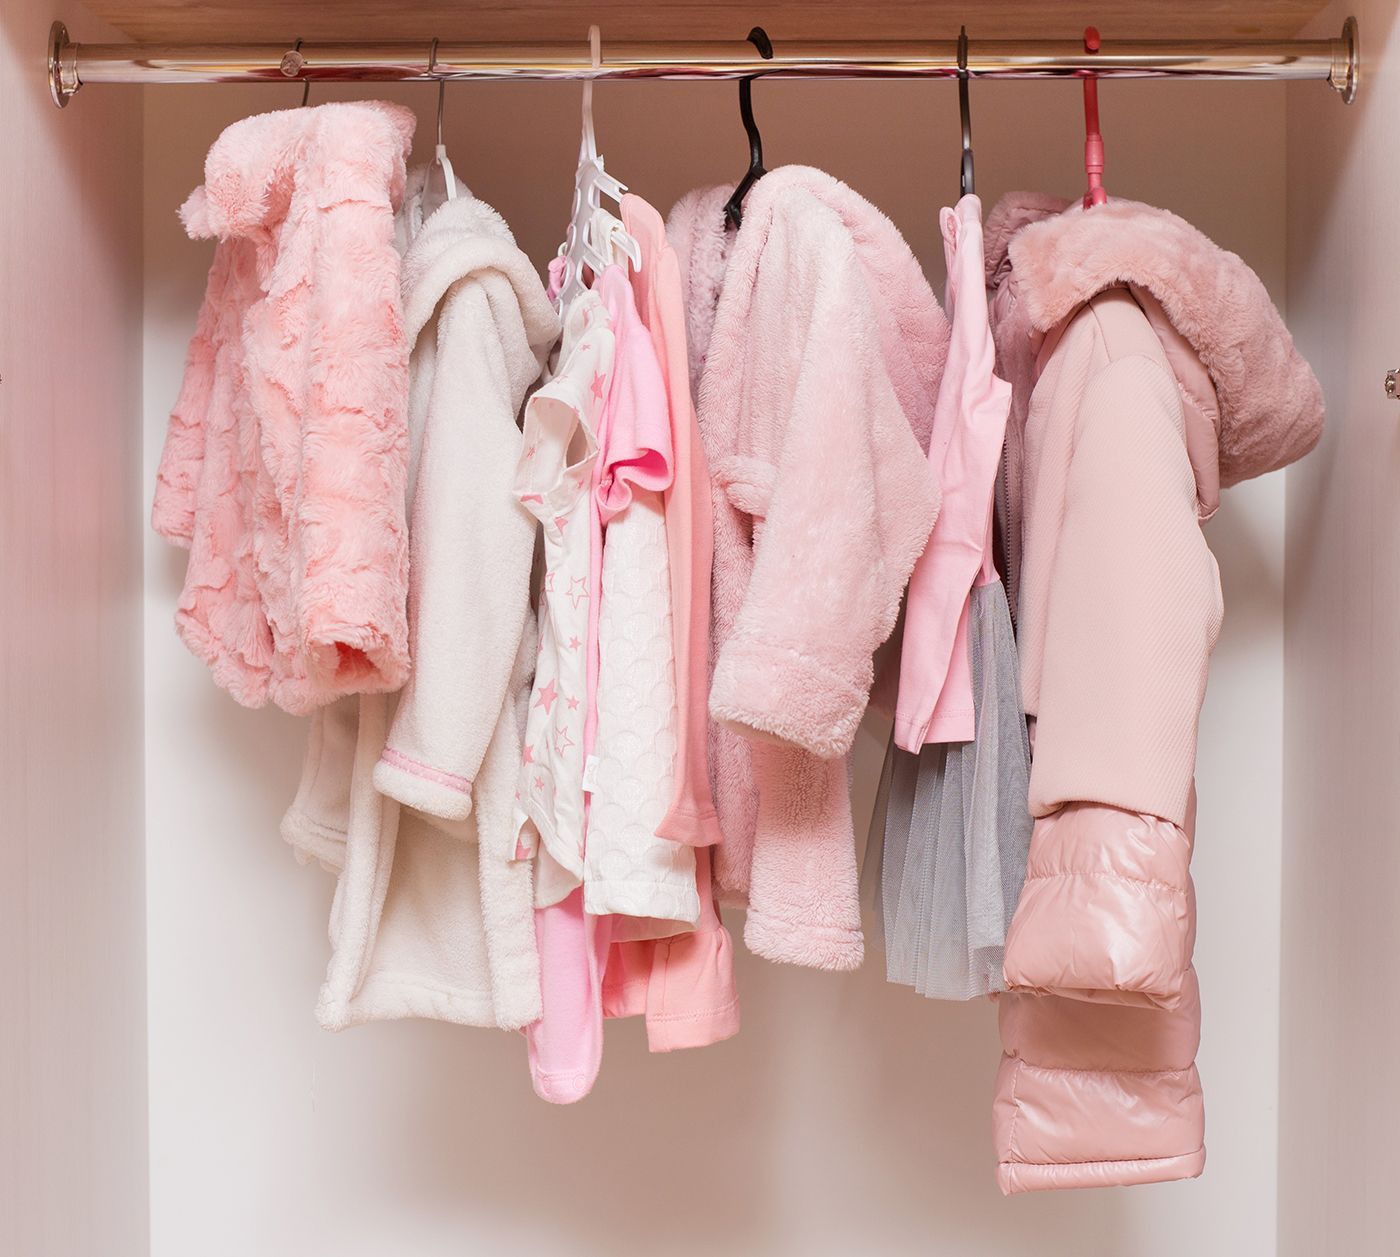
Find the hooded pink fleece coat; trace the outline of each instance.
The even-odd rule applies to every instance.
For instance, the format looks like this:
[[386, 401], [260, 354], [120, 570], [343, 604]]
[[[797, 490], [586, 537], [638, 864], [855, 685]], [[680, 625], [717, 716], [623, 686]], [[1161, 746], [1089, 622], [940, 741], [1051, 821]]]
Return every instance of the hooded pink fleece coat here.
[[1198, 525], [1216, 509], [1219, 488], [1292, 462], [1315, 444], [1323, 421], [1321, 393], [1256, 275], [1240, 260], [1168, 212], [1121, 201], [1087, 211], [1040, 198], [1007, 198], [988, 222], [988, 261], [1000, 369], [1015, 389], [1008, 443], [1009, 548], [1016, 562], [1024, 707], [1036, 723], [1030, 803], [1035, 822], [1025, 887], [1007, 939], [1000, 1017], [1004, 1050], [994, 1109], [1002, 1191], [1153, 1182], [1194, 1176], [1204, 1163], [1204, 1116], [1195, 1055], [1199, 1040], [1199, 997], [1191, 961], [1196, 921], [1189, 865], [1196, 815], [1193, 782], [1197, 722], [1222, 611], [1217, 568]]
[[749, 903], [745, 940], [752, 951], [771, 959], [830, 969], [854, 968], [864, 956], [845, 759], [865, 707], [873, 678], [872, 653], [894, 626], [901, 593], [938, 513], [938, 487], [924, 456], [949, 335], [948, 325], [910, 249], [888, 219], [845, 185], [811, 168], [790, 167], [771, 172], [752, 189], [738, 233], [725, 232], [726, 187], [693, 192], [676, 205], [667, 224], [686, 288], [691, 366], [698, 418], [713, 481], [714, 526], [711, 755], [723, 842], [715, 854], [718, 885], [728, 901]]
[[180, 211], [190, 236], [220, 240], [157, 477], [152, 523], [158, 532], [191, 551], [176, 620], [182, 638], [237, 700], [253, 707], [271, 700], [290, 712], [302, 714], [347, 693], [397, 690], [408, 672], [406, 483], [408, 344], [403, 325], [392, 217], [403, 193], [414, 120], [408, 109], [376, 102], [355, 102], [253, 116], [228, 127], [207, 154], [204, 182]]

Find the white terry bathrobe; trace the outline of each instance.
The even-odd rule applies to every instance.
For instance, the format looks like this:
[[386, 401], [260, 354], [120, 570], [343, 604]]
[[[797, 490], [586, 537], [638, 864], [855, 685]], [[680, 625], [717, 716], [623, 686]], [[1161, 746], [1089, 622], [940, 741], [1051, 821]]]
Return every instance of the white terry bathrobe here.
[[511, 492], [521, 444], [516, 415], [558, 333], [558, 319], [531, 265], [496, 212], [464, 190], [423, 218], [425, 173], [413, 171], [398, 226], [407, 243], [402, 279], [406, 331], [413, 348], [410, 377], [410, 682], [398, 696], [368, 695], [342, 700], [314, 716], [301, 784], [281, 830], [303, 860], [315, 859], [339, 874], [330, 923], [332, 955], [317, 1007], [318, 1021], [330, 1030], [374, 1020], [416, 1016], [480, 1026], [520, 1028], [540, 1017], [539, 968], [534, 931], [531, 864], [514, 859], [513, 801], [536, 645], [528, 592], [536, 525]]

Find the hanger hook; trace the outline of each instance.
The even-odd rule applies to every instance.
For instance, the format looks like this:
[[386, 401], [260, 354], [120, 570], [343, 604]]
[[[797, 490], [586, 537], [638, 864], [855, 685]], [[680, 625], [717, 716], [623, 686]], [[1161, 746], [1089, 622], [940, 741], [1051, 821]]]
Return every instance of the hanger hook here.
[[[1086, 209], [1106, 203], [1107, 197], [1102, 181], [1105, 164], [1104, 144], [1100, 124], [1097, 75], [1092, 71], [1085, 71], [1083, 77], [1083, 89], [1085, 116], [1085, 165], [1088, 187], [1083, 203]], [[1085, 55], [1097, 54], [1101, 47], [1100, 33], [1096, 27], [1085, 27], [1083, 43]]]
[[[742, 224], [742, 202], [754, 183], [766, 173], [763, 163], [762, 138], [753, 113], [752, 102], [752, 84], [757, 75], [743, 77], [739, 82], [739, 97], [741, 120], [749, 141], [751, 165], [724, 208], [726, 219], [737, 228]], [[757, 50], [761, 58], [768, 60], [774, 55], [771, 41], [763, 27], [754, 26], [746, 38]]]
[[[293, 63], [295, 72], [303, 77], [303, 93], [300, 107], [306, 107], [309, 99], [310, 80], [304, 77], [306, 63], [300, 52], [303, 40], [300, 36], [295, 40], [292, 51]], [[285, 66], [282, 72], [286, 73]]]
[[[585, 159], [597, 157], [596, 136], [593, 117], [593, 91], [594, 81], [591, 75], [584, 82], [582, 97], [582, 118], [583, 128], [581, 157]], [[591, 68], [595, 71], [601, 69], [601, 42], [600, 29], [597, 24], [591, 24], [588, 29]]]
[[970, 74], [968, 67], [969, 44], [966, 26], [961, 26], [957, 48], [961, 137], [961, 148], [960, 189], [963, 197], [974, 193], [974, 170], [969, 92]]
[[[445, 79], [437, 78], [438, 91], [436, 127], [437, 144], [438, 148], [443, 148], [445, 93]], [[431, 42], [428, 66], [428, 73], [430, 77], [436, 77], [436, 64], [439, 39], [435, 36]]]

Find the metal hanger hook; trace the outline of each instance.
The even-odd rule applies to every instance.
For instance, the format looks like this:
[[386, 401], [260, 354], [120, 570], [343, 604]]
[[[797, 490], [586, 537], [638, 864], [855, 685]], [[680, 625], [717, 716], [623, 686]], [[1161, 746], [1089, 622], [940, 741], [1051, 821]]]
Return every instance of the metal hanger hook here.
[[[438, 78], [438, 91], [436, 129], [436, 141], [439, 148], [443, 147], [445, 95], [445, 79]], [[439, 39], [435, 36], [431, 42], [428, 66], [428, 73], [430, 77], [436, 77], [436, 62]]]
[[[304, 77], [306, 62], [299, 52], [304, 40], [299, 36], [295, 41], [290, 55], [294, 74], [303, 76], [303, 94], [300, 107], [306, 107], [309, 99], [310, 80]], [[284, 58], [284, 64], [281, 70], [285, 75], [288, 71], [287, 58]]]

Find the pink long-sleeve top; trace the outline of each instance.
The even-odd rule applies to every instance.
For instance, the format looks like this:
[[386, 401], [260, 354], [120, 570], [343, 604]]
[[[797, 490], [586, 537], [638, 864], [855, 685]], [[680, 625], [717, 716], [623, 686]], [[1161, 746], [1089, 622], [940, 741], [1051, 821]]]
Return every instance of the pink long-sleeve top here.
[[898, 747], [917, 754], [924, 744], [969, 741], [976, 735], [967, 631], [969, 594], [974, 585], [996, 578], [990, 543], [994, 484], [1001, 457], [1011, 394], [1010, 386], [994, 374], [995, 350], [988, 319], [980, 199], [970, 194], [940, 214], [947, 269], [945, 306], [952, 322], [950, 346], [938, 397], [928, 457], [942, 484], [942, 509], [909, 583], [894, 733]]
[[631, 276], [637, 304], [652, 337], [665, 377], [671, 428], [673, 479], [665, 496], [677, 701], [677, 753], [673, 801], [657, 832], [663, 837], [694, 846], [713, 845], [722, 840], [710, 783], [708, 755], [708, 671], [710, 631], [710, 581], [713, 547], [709, 471], [689, 386], [684, 297], [678, 258], [668, 241], [662, 216], [643, 199], [629, 193], [621, 199], [622, 222], [642, 250], [643, 266]]

